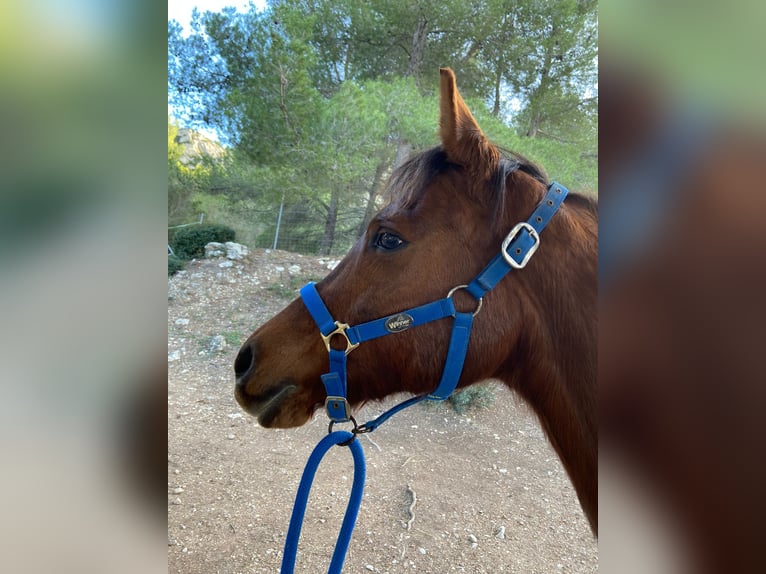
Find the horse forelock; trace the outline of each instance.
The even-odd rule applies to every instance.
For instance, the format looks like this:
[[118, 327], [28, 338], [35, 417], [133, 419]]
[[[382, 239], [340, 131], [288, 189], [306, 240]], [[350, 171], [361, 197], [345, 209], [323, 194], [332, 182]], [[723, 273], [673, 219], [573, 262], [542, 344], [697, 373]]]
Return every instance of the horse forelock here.
[[438, 146], [414, 155], [392, 173], [385, 192], [389, 206], [394, 205], [402, 209], [411, 209], [420, 202], [430, 182], [438, 175], [446, 171], [451, 166], [455, 166], [448, 159], [446, 153]]
[[[463, 167], [450, 161], [442, 146], [436, 146], [414, 155], [392, 173], [385, 194], [388, 206], [398, 209], [410, 210], [416, 207], [422, 200], [430, 183], [438, 176], [452, 169], [464, 172], [469, 179], [475, 174], [470, 171], [465, 171]], [[542, 169], [519, 154], [500, 148], [500, 156], [491, 169], [489, 178], [483, 181], [475, 180], [466, 186], [464, 192], [477, 201], [490, 203], [496, 216], [494, 223], [499, 223], [505, 208], [508, 193], [507, 184], [509, 174], [518, 171], [523, 172], [547, 188], [548, 178]]]

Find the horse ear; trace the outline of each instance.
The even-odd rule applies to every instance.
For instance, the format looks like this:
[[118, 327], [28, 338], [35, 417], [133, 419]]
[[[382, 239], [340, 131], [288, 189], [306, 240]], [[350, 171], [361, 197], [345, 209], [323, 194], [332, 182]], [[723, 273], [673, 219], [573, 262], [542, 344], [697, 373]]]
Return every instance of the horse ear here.
[[500, 155], [496, 147], [491, 144], [483, 133], [458, 91], [454, 73], [450, 68], [440, 68], [440, 135], [443, 148], [450, 161], [459, 164], [476, 173], [489, 173], [497, 165]]

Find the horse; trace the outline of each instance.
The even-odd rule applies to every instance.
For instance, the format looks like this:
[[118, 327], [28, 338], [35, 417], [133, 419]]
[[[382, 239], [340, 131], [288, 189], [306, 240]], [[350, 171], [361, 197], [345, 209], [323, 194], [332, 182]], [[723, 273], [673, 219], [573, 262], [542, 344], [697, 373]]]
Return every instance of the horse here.
[[[679, 93], [669, 80], [650, 68], [629, 60], [601, 61], [601, 139], [600, 170], [602, 197], [599, 375], [599, 396], [602, 478], [612, 472], [621, 479], [622, 497], [648, 513], [643, 529], [673, 548], [675, 562], [683, 562], [685, 571], [711, 573], [762, 571], [763, 539], [761, 534], [765, 500], [766, 466], [758, 462], [763, 451], [765, 393], [763, 359], [766, 232], [762, 223], [766, 208], [766, 197], [762, 192], [766, 171], [766, 141], [751, 122], [743, 123], [705, 109], [703, 103]], [[627, 524], [626, 540], [641, 540], [634, 515], [613, 514], [608, 525], [612, 538]], [[628, 222], [633, 229], [638, 212], [643, 213], [636, 233], [624, 233]], [[656, 555], [667, 561], [668, 548], [662, 546]], [[640, 556], [646, 557], [648, 548], [640, 547]], [[618, 560], [625, 556], [621, 545]]]
[[[525, 220], [545, 195], [548, 182], [542, 170], [518, 154], [501, 150], [487, 139], [459, 93], [453, 71], [440, 69], [439, 135], [442, 144], [413, 156], [392, 174], [388, 184], [389, 203], [372, 218], [363, 236], [329, 275], [316, 284], [316, 290], [333, 316], [351, 324], [368, 321], [444, 297], [453, 287], [466, 285], [499, 251], [502, 241], [517, 222]], [[478, 303], [463, 288], [454, 294], [455, 306], [476, 313], [463, 370], [458, 382], [460, 388], [491, 378], [503, 382], [531, 405], [570, 478], [592, 530], [597, 535], [597, 277], [598, 221], [596, 200], [571, 192], [551, 220], [529, 265], [505, 278]], [[244, 342], [234, 363], [236, 401], [265, 428], [289, 428], [305, 424], [328, 396], [319, 379], [328, 369], [327, 349], [304, 302], [299, 298], [258, 329]], [[353, 407], [398, 393], [424, 394], [433, 390], [440, 377], [450, 338], [448, 321], [438, 320], [362, 344], [348, 356], [348, 401]]]

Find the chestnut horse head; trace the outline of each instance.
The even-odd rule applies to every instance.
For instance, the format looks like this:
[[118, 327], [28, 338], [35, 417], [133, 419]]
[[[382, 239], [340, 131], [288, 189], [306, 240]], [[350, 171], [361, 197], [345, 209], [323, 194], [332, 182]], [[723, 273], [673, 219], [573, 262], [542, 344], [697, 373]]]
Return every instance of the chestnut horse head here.
[[[498, 252], [504, 239], [516, 224], [526, 220], [545, 195], [548, 183], [540, 170], [522, 158], [502, 152], [487, 140], [457, 90], [452, 70], [442, 69], [440, 89], [440, 146], [418, 154], [394, 173], [389, 184], [390, 203], [371, 220], [366, 232], [336, 268], [315, 288], [334, 319], [350, 324], [359, 324], [444, 298], [453, 287], [470, 282]], [[551, 220], [529, 265], [503, 279], [484, 299], [482, 309], [475, 317], [459, 387], [490, 378], [500, 379], [530, 402], [570, 475], [593, 528], [596, 522], [597, 438], [596, 410], [597, 280], [597, 218], [595, 201], [571, 193]], [[328, 351], [304, 302], [299, 298], [252, 334], [241, 349], [235, 363], [237, 401], [265, 427], [293, 427], [305, 424], [324, 402], [327, 394], [319, 376], [328, 371]], [[348, 356], [348, 399], [352, 406], [404, 392], [420, 394], [433, 391], [442, 374], [451, 332], [449, 321], [439, 320], [363, 343]], [[474, 309], [477, 302], [461, 290], [455, 294], [455, 306], [465, 311]]]

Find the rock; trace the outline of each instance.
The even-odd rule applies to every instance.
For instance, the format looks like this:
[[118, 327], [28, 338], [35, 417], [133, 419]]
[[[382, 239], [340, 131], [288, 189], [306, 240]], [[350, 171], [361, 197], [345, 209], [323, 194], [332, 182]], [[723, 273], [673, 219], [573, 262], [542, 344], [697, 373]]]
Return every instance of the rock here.
[[419, 546], [418, 551], [421, 555], [425, 555], [426, 553], [426, 552], [425, 548], [420, 547]]
[[374, 571], [375, 569], [373, 565], [369, 564], [368, 564], [364, 567], [369, 571]]
[[180, 494], [184, 492], [184, 489], [181, 487], [177, 487], [172, 490], [173, 495], [174, 494]]
[[216, 335], [210, 339], [208, 346], [208, 350], [211, 352], [215, 352], [222, 351], [226, 348], [226, 343], [225, 338], [221, 335]]
[[180, 128], [177, 132], [177, 134], [175, 138], [175, 142], [179, 144], [190, 144], [192, 140], [192, 131], [187, 128]]
[[170, 362], [177, 361], [181, 359], [181, 352], [180, 350], [176, 350], [169, 353], [168, 354], [168, 362]]
[[186, 166], [195, 166], [200, 164], [204, 158], [210, 158], [214, 160], [219, 160], [223, 157], [225, 150], [221, 144], [210, 139], [197, 132], [187, 128], [179, 128], [174, 141], [182, 145], [182, 153], [179, 161]]
[[189, 324], [190, 320], [187, 318], [179, 318], [175, 320], [175, 325], [180, 326], [185, 326]]
[[233, 266], [233, 262], [229, 260], [225, 260], [217, 265], [221, 268], [229, 268]]
[[500, 525], [495, 532], [495, 537], [502, 540], [505, 538], [505, 527], [504, 525]]
[[211, 242], [205, 245], [205, 257], [210, 258], [221, 257], [226, 256], [227, 252], [227, 248], [224, 244], [217, 242]]
[[295, 265], [295, 264], [288, 267], [288, 271], [291, 275], [295, 275], [301, 272], [301, 267], [298, 265]]
[[226, 253], [226, 257], [231, 260], [239, 260], [243, 258], [248, 255], [249, 251], [248, 247], [242, 244], [237, 243], [233, 242], [226, 242], [225, 245]]
[[469, 534], [467, 538], [472, 544], [477, 543], [478, 543], [478, 541], [475, 535], [471, 534]]

